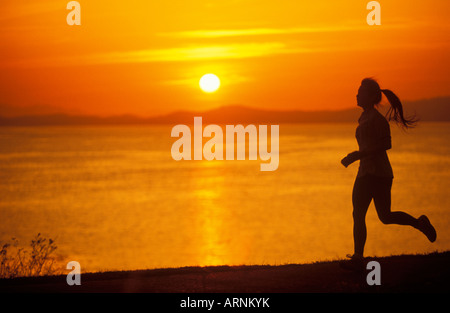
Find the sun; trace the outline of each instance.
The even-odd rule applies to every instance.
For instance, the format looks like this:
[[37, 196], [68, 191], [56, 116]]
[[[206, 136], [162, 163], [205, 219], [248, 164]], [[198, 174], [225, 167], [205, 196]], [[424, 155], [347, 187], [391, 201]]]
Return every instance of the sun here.
[[199, 82], [199, 85], [202, 90], [207, 93], [211, 93], [217, 91], [217, 90], [220, 86], [220, 79], [214, 74], [209, 73], [202, 76]]

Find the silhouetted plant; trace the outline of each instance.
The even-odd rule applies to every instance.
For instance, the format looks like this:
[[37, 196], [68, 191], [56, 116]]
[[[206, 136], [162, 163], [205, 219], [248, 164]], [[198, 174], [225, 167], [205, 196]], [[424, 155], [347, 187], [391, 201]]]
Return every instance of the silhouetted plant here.
[[28, 276], [53, 275], [58, 271], [54, 267], [54, 263], [55, 259], [52, 255], [57, 248], [53, 239], [43, 238], [39, 232], [30, 243], [31, 251], [28, 251], [23, 248], [19, 248], [18, 240], [12, 237], [12, 243], [4, 243], [0, 252], [0, 278], [10, 278]]

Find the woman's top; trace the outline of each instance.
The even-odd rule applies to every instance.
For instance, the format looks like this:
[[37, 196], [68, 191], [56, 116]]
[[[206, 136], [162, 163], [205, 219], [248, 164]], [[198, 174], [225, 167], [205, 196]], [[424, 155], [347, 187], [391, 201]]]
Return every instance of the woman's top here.
[[386, 119], [375, 107], [363, 111], [358, 121], [359, 125], [356, 130], [356, 137], [360, 151], [374, 151], [374, 153], [370, 153], [361, 158], [357, 177], [361, 177], [369, 174], [374, 176], [389, 177], [393, 178], [393, 171], [387, 155], [386, 149], [391, 148], [391, 140], [389, 123]]

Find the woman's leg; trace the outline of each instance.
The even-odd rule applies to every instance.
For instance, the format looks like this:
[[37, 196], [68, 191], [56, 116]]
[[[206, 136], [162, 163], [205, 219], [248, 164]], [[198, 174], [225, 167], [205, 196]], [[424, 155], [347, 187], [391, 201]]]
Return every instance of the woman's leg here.
[[431, 242], [435, 241], [437, 236], [436, 231], [433, 226], [424, 214], [417, 219], [404, 212], [400, 211], [391, 212], [391, 193], [392, 179], [378, 177], [374, 180], [376, 185], [373, 197], [377, 213], [382, 223], [387, 224], [409, 225], [419, 230], [426, 235]]
[[379, 218], [383, 224], [389, 224], [408, 225], [419, 229], [419, 220], [404, 212], [400, 211], [391, 212], [391, 196], [392, 178], [382, 177], [373, 177], [373, 198], [377, 213]]
[[366, 177], [357, 177], [355, 181], [352, 194], [353, 212], [353, 216], [354, 224], [353, 228], [354, 246], [354, 251], [355, 255], [363, 256], [364, 248], [366, 240], [367, 234], [365, 219], [368, 208], [372, 199], [371, 185], [369, 177], [365, 176]]

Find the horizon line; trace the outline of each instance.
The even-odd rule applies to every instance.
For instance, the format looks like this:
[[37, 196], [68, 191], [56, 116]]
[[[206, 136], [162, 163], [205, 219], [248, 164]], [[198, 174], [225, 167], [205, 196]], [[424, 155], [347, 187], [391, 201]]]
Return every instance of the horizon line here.
[[[356, 105], [335, 109], [318, 109], [314, 110], [296, 109], [281, 109], [277, 108], [273, 109], [264, 107], [265, 108], [260, 108], [249, 105], [239, 104], [227, 104], [221, 105], [208, 109], [200, 110], [176, 109], [165, 113], [150, 115], [128, 112], [105, 115], [95, 113], [79, 112], [57, 111], [60, 109], [52, 105], [47, 106], [38, 104], [25, 106], [13, 106], [0, 103], [0, 108], [4, 107], [16, 109], [23, 109], [25, 110], [40, 107], [48, 108], [50, 112], [44, 113], [30, 113], [6, 115], [0, 113], [0, 118], [7, 119], [23, 117], [31, 117], [35, 116], [39, 117], [48, 116], [62, 115], [70, 117], [89, 117], [106, 118], [131, 117], [145, 119], [154, 119], [166, 117], [174, 114], [185, 113], [196, 113], [203, 114], [218, 110], [235, 108], [236, 109], [243, 109], [264, 112], [290, 113], [290, 112], [313, 113], [321, 113], [340, 112], [360, 109]], [[450, 95], [446, 96], [438, 96], [418, 99], [416, 100], [403, 100], [402, 103], [414, 103], [442, 99], [448, 99], [450, 102]], [[385, 107], [386, 103], [381, 103], [381, 107]]]
[[[9, 116], [0, 114], [0, 118], [4, 118], [8, 119], [12, 118], [29, 117], [59, 116], [76, 117], [106, 118], [129, 117], [144, 119], [154, 119], [167, 117], [176, 114], [202, 114], [224, 109], [241, 109], [257, 111], [264, 113], [276, 112], [279, 113], [289, 113], [293, 112], [306, 113], [326, 113], [347, 111], [359, 109], [356, 105], [353, 107], [346, 107], [338, 109], [321, 109], [315, 110], [293, 109], [281, 109], [259, 108], [247, 105], [233, 104], [228, 105], [222, 105], [208, 109], [200, 110], [178, 109], [170, 111], [170, 112], [153, 115], [147, 115], [135, 113], [120, 113], [107, 115], [95, 114], [97, 113], [70, 112], [58, 111], [46, 113], [26, 113], [18, 115], [13, 115]], [[35, 106], [30, 106], [20, 107], [18, 108], [31, 109]]]

